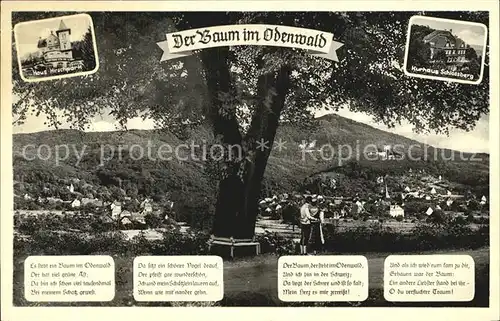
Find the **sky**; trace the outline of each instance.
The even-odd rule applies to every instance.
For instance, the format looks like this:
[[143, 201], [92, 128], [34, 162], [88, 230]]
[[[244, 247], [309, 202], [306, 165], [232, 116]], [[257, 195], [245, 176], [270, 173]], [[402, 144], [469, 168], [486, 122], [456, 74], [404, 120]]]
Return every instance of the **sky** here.
[[61, 20], [63, 20], [66, 25], [71, 31], [70, 40], [73, 42], [82, 39], [91, 23], [90, 16], [86, 15], [75, 15], [66, 17], [63, 19], [59, 18], [39, 20], [32, 22], [20, 23], [15, 26], [15, 34], [17, 47], [19, 51], [19, 56], [23, 56], [29, 53], [37, 52], [37, 44], [40, 37], [43, 39], [49, 36], [51, 31], [55, 32], [58, 28]]
[[[371, 116], [361, 113], [352, 112], [348, 110], [342, 109], [336, 113], [344, 117], [363, 123], [367, 124], [373, 127], [410, 138], [436, 147], [445, 148], [466, 152], [482, 152], [489, 153], [489, 119], [488, 115], [483, 116], [477, 124], [474, 130], [469, 132], [456, 129], [451, 131], [449, 136], [432, 134], [417, 134], [412, 131], [413, 127], [410, 123], [404, 123], [399, 126], [390, 129], [383, 125], [377, 123], [372, 120]], [[13, 133], [28, 133], [53, 129], [43, 124], [47, 119], [42, 113], [39, 117], [28, 115], [26, 122], [22, 125], [13, 127]], [[109, 116], [97, 117], [88, 131], [95, 131], [100, 132], [117, 130], [117, 123]], [[149, 119], [144, 120], [139, 117], [128, 120], [127, 129], [155, 129], [153, 120]], [[316, 113], [317, 117], [330, 113], [324, 110]], [[68, 124], [60, 128], [69, 128]]]
[[[397, 134], [437, 147], [469, 152], [489, 152], [489, 119], [487, 115], [480, 119], [473, 131], [467, 132], [460, 130], [451, 130], [449, 136], [432, 134], [425, 135], [413, 133], [413, 125], [406, 123], [390, 129], [383, 125], [375, 123], [370, 116], [362, 113], [355, 113], [344, 109], [336, 112], [341, 116], [370, 125], [376, 128]], [[18, 40], [21, 55], [37, 50], [36, 45], [39, 37], [46, 37], [50, 34], [50, 30], [57, 30], [61, 18], [38, 21], [34, 24], [29, 23], [16, 25], [16, 36]], [[452, 29], [454, 34], [458, 36], [467, 43], [473, 45], [484, 45], [485, 30], [479, 26], [460, 23], [446, 22], [424, 18], [414, 18], [413, 23], [428, 26], [435, 29]], [[79, 40], [86, 31], [91, 22], [88, 16], [77, 15], [63, 20], [71, 31], [71, 41]], [[13, 128], [13, 133], [28, 133], [53, 129], [44, 125], [46, 118], [43, 114], [38, 117], [28, 115], [25, 124]], [[119, 129], [115, 121], [108, 115], [95, 119], [89, 131], [113, 131]], [[154, 129], [154, 120], [144, 120], [140, 118], [132, 118], [127, 125], [127, 129]], [[318, 111], [316, 116], [323, 116], [328, 111]], [[69, 128], [68, 124], [61, 128]]]
[[[389, 128], [385, 125], [374, 122], [371, 116], [363, 113], [356, 113], [346, 110], [341, 110], [336, 114], [366, 124], [379, 129], [406, 137], [432, 146], [466, 152], [481, 153], [489, 153], [489, 115], [483, 116], [477, 123], [473, 131], [467, 132], [463, 130], [455, 129], [450, 130], [449, 135], [425, 134], [418, 134], [413, 131], [413, 126], [407, 122], [393, 128]], [[321, 116], [321, 112], [316, 116]]]
[[472, 45], [480, 46], [484, 46], [485, 37], [486, 35], [485, 28], [480, 25], [476, 24], [473, 25], [465, 23], [455, 22], [451, 22], [444, 20], [435, 20], [423, 17], [412, 18], [412, 24], [416, 24], [426, 26], [428, 26], [433, 29], [440, 30], [450, 30], [451, 28], [453, 34], [457, 36], [461, 39], [466, 43]]

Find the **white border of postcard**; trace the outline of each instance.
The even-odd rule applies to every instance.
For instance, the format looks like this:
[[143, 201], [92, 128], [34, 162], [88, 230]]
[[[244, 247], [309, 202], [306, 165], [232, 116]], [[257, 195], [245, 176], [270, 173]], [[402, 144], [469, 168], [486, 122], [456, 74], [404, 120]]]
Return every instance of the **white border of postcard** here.
[[[405, 75], [413, 77], [436, 80], [454, 82], [462, 83], [467, 84], [480, 84], [483, 78], [484, 73], [485, 59], [486, 55], [484, 54], [486, 51], [488, 40], [488, 27], [480, 23], [461, 20], [449, 19], [431, 17], [427, 16], [416, 15], [411, 17], [408, 24], [406, 45], [405, 46], [405, 50], [403, 68]], [[481, 62], [479, 78], [477, 80], [471, 81], [450, 77], [444, 77], [421, 74], [408, 72], [407, 69], [408, 54], [411, 35], [411, 29], [413, 22], [416, 18], [426, 20], [439, 21], [451, 23], [466, 25], [480, 26], [480, 27], [484, 28], [484, 38], [483, 53], [481, 58]]]
[[[83, 13], [78, 13], [78, 14], [59, 16], [54, 18], [40, 19], [22, 22], [16, 24], [13, 29], [14, 31], [15, 42], [16, 42], [17, 63], [19, 70], [19, 74], [22, 80], [26, 82], [36, 82], [60, 79], [65, 78], [75, 77], [93, 74], [99, 70], [99, 60], [96, 39], [95, 31], [92, 18], [89, 14]], [[86, 17], [89, 21], [89, 26], [91, 33], [95, 58], [95, 68], [91, 70], [85, 71], [70, 72], [63, 74], [51, 76], [44, 77], [30, 78], [26, 78], [24, 74], [22, 69], [19, 44], [18, 37], [18, 30], [20, 26], [39, 23], [70, 18], [75, 18], [79, 16]]]

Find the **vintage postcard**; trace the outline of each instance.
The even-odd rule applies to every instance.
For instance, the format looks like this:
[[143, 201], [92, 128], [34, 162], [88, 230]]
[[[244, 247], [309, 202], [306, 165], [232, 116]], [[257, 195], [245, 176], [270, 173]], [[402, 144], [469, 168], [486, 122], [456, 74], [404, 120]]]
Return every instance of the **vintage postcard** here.
[[415, 16], [410, 19], [409, 25], [404, 68], [407, 75], [430, 79], [452, 81], [474, 84], [478, 84], [482, 81], [486, 56], [487, 37], [488, 29], [484, 24], [458, 20], [444, 19], [422, 16]]
[[20, 76], [25, 81], [31, 81], [52, 80], [60, 78], [92, 74], [98, 70], [99, 65], [94, 30], [91, 16], [87, 14], [77, 14], [79, 15], [63, 16], [58, 18], [37, 20], [20, 23], [15, 26], [14, 32]]
[[329, 320], [333, 318], [355, 320], [370, 318], [414, 320], [499, 320], [499, 198], [499, 90], [499, 6], [495, 1], [445, 3], [377, 1], [299, 2], [223, 1], [93, 1], [9, 2], [2, 2], [1, 158], [2, 320], [174, 319], [235, 320]]

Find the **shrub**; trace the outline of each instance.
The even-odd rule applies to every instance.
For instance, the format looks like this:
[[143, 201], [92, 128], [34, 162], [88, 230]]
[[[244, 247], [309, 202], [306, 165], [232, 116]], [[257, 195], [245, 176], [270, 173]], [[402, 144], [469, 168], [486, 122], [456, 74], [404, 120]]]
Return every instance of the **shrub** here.
[[291, 204], [286, 204], [283, 209], [283, 221], [284, 223], [298, 225], [298, 222], [300, 214], [300, 210], [297, 205]]
[[476, 248], [489, 244], [489, 230], [486, 226], [476, 231], [471, 229], [468, 225], [459, 220], [453, 220], [442, 226], [437, 226], [426, 223], [417, 224], [409, 234], [403, 234], [398, 231], [394, 231], [378, 223], [373, 224], [368, 227], [364, 226], [349, 230], [336, 230], [336, 228], [330, 225], [326, 226], [324, 230], [325, 240], [325, 250], [336, 252], [345, 252], [349, 253], [360, 252], [369, 252], [373, 251], [382, 252], [406, 252], [432, 250], [455, 248]]
[[142, 255], [204, 255], [208, 253], [208, 247], [207, 242], [209, 238], [209, 234], [202, 232], [195, 232], [186, 234], [180, 233], [178, 229], [173, 228], [163, 233], [163, 239], [159, 240], [148, 240], [142, 232], [130, 240], [127, 240], [124, 234], [118, 231], [114, 232], [105, 232], [92, 234], [69, 232], [58, 232], [43, 230], [34, 232], [30, 238], [14, 237], [14, 248], [16, 256], [40, 255], [70, 255], [79, 254], [83, 255], [100, 254], [129, 255], [133, 256]]
[[296, 253], [295, 246], [292, 240], [283, 237], [276, 233], [265, 233], [267, 234], [257, 236], [256, 239], [261, 245], [261, 253], [274, 253], [278, 255], [290, 255]]
[[430, 205], [429, 203], [424, 201], [418, 200], [414, 200], [406, 202], [404, 207], [406, 214], [413, 216], [417, 216], [420, 215], [426, 211]]
[[475, 224], [485, 225], [489, 224], [489, 217], [475, 217], [474, 216], [473, 221]]
[[14, 226], [22, 233], [28, 234], [32, 234], [36, 231], [40, 229], [36, 216], [32, 215], [28, 216], [24, 218], [20, 218], [17, 214], [14, 220]]
[[474, 200], [470, 200], [467, 205], [467, 208], [474, 211], [474, 210], [478, 210], [480, 207], [480, 203], [476, 200], [472, 199]]
[[449, 220], [449, 219], [444, 213], [442, 210], [435, 210], [432, 214], [427, 217], [426, 222], [432, 224], [432, 225], [436, 225], [438, 226], [446, 224]]
[[[88, 255], [102, 253], [131, 256], [144, 255], [208, 255], [208, 233], [196, 230], [188, 233], [181, 233], [177, 226], [171, 226], [162, 234], [163, 238], [158, 240], [148, 240], [143, 232], [131, 240], [126, 239], [124, 234], [119, 231], [112, 231], [113, 227], [109, 227], [109, 231], [102, 230], [96, 233], [96, 227], [100, 225], [98, 219], [93, 216], [58, 217], [54, 214], [46, 217], [34, 218], [36, 217], [15, 218], [16, 229], [29, 236], [15, 236], [14, 241], [15, 256], [42, 255], [70, 255], [75, 254]], [[463, 217], [445, 220], [440, 224], [419, 222], [410, 233], [402, 233], [396, 230], [392, 230], [379, 222], [344, 231], [333, 225], [324, 225], [325, 244], [324, 250], [330, 252], [357, 253], [362, 252], [407, 252], [459, 248], [477, 248], [489, 244], [489, 225], [482, 225], [477, 229], [472, 229]], [[262, 253], [274, 253], [278, 255], [284, 255], [298, 253], [294, 241], [272, 232], [255, 237], [261, 244]], [[80, 232], [68, 232], [68, 226], [74, 226], [78, 223]]]
[[280, 210], [276, 210], [274, 208], [271, 212], [271, 219], [276, 220], [278, 220], [282, 218], [282, 212]]
[[151, 228], [157, 228], [161, 226], [163, 222], [163, 220], [159, 215], [151, 213], [147, 213], [144, 218], [147, 226]]

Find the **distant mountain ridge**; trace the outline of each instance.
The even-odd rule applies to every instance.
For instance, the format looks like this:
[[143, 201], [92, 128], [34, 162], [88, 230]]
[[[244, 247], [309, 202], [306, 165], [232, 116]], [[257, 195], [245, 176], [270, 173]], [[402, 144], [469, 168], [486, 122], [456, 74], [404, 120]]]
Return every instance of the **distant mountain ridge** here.
[[[162, 145], [168, 145], [173, 148], [193, 141], [199, 144], [204, 140], [210, 140], [211, 132], [208, 128], [201, 127], [192, 131], [186, 139], [180, 139], [168, 131], [154, 130], [137, 130], [106, 132], [82, 132], [75, 130], [57, 130], [13, 135], [14, 190], [17, 195], [32, 194], [36, 196], [44, 191], [50, 195], [65, 193], [71, 179], [76, 178], [91, 186], [89, 193], [95, 196], [107, 195], [111, 199], [126, 195], [134, 197], [152, 197], [160, 202], [166, 195], [185, 208], [197, 207], [192, 211], [206, 211], [207, 204], [211, 204], [217, 190], [214, 178], [206, 174], [207, 163], [198, 159], [190, 159], [187, 148], [182, 150], [181, 159], [162, 160], [156, 156]], [[375, 175], [392, 175], [396, 177], [411, 169], [441, 174], [468, 186], [486, 189], [489, 177], [489, 154], [478, 155], [443, 149], [439, 149], [399, 135], [393, 134], [335, 114], [329, 114], [316, 119], [313, 126], [281, 125], [275, 140], [286, 142], [281, 152], [275, 143], [270, 156], [263, 184], [263, 194], [298, 191], [305, 179], [321, 172], [341, 170], [348, 175], [351, 170], [372, 173], [358, 180], [358, 185], [362, 186], [365, 179], [372, 180]], [[402, 154], [420, 157], [419, 160], [380, 160], [368, 159], [364, 147], [371, 146], [380, 149], [388, 145], [400, 145]], [[459, 156], [464, 158], [478, 156], [482, 161], [464, 161]], [[141, 149], [146, 157], [148, 148], [154, 158], [138, 157]], [[454, 161], [435, 159], [436, 155], [443, 155]], [[55, 151], [57, 145], [60, 158], [67, 158], [57, 162]], [[306, 153], [300, 146], [304, 144], [311, 146]], [[346, 165], [353, 162], [359, 164], [355, 169]], [[121, 155], [117, 154], [121, 144]], [[66, 150], [70, 156], [65, 157]]]
[[[278, 130], [276, 141], [281, 140], [287, 144], [280, 152], [274, 149], [271, 154], [269, 166], [277, 165], [292, 166], [303, 169], [302, 177], [311, 173], [337, 161], [338, 157], [343, 157], [351, 147], [353, 156], [359, 157], [365, 154], [365, 147], [376, 147], [380, 150], [385, 146], [400, 146], [401, 151], [405, 154], [409, 152], [421, 156], [425, 155], [429, 158], [436, 160], [434, 155], [458, 155], [456, 159], [481, 155], [484, 161], [489, 161], [489, 155], [485, 153], [479, 154], [468, 153], [433, 147], [403, 136], [391, 133], [351, 119], [343, 117], [337, 114], [328, 114], [317, 118], [313, 126], [306, 127], [295, 125], [283, 124]], [[153, 150], [163, 144], [173, 147], [193, 141], [199, 144], [211, 136], [211, 132], [208, 128], [200, 127], [191, 132], [187, 139], [180, 139], [170, 132], [161, 130], [138, 130], [99, 132], [85, 132], [69, 129], [45, 131], [27, 134], [13, 134], [14, 169], [18, 165], [15, 160], [20, 158], [24, 147], [34, 146], [25, 150], [30, 158], [35, 157], [35, 147], [42, 145], [54, 146], [63, 145], [71, 146], [70, 151], [71, 157], [78, 152], [82, 153], [84, 144], [86, 153], [92, 150], [99, 152], [108, 150], [113, 146], [121, 145], [124, 151], [134, 145], [142, 146], [145, 151], [149, 143]], [[314, 151], [321, 149], [326, 159], [315, 161], [312, 156], [304, 160], [303, 153], [300, 146], [305, 143], [315, 142]], [[42, 155], [45, 166], [55, 165], [54, 150], [51, 155]], [[64, 167], [72, 168], [76, 160], [70, 157], [67, 161], [63, 161]], [[66, 151], [66, 147], [60, 147], [61, 153]], [[83, 163], [89, 161], [84, 158]], [[332, 152], [337, 155], [333, 158]]]

